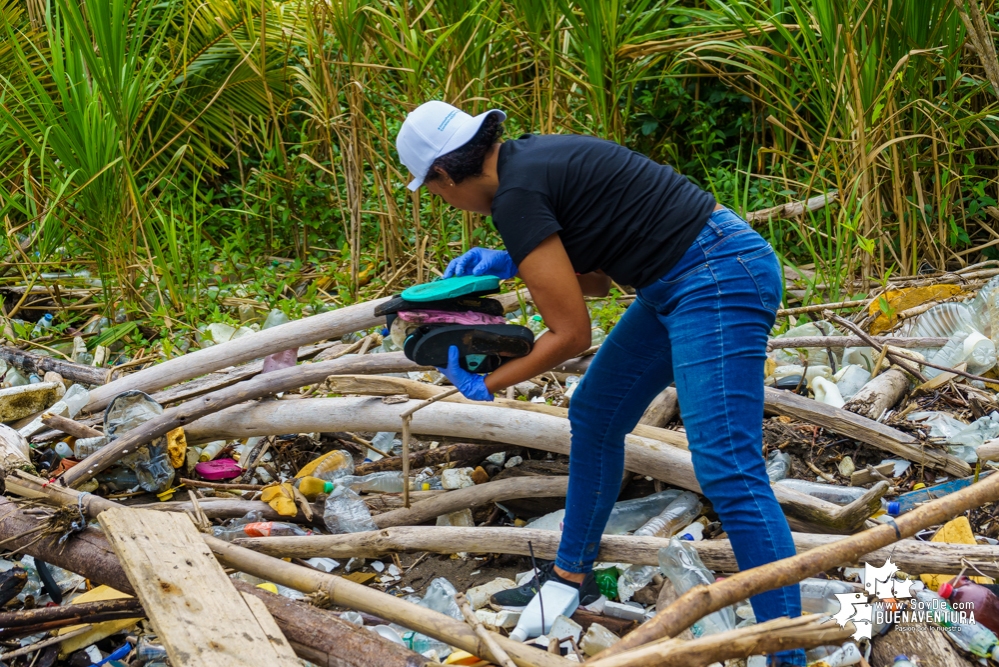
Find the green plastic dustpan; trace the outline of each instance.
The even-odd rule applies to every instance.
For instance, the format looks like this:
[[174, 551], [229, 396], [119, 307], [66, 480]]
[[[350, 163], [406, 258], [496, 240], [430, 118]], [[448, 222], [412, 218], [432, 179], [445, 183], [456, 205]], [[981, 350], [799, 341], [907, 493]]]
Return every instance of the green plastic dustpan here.
[[495, 292], [499, 289], [500, 281], [499, 277], [488, 275], [464, 275], [413, 286], [403, 291], [401, 295], [406, 301], [417, 302], [426, 302], [450, 299], [466, 296], [488, 294]]

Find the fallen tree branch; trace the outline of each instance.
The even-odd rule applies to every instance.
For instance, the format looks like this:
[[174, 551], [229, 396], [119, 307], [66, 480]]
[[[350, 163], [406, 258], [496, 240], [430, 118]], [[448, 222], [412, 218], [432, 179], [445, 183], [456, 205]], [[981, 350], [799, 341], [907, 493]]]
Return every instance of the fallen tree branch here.
[[[302, 558], [323, 557], [342, 558], [353, 557], [378, 558], [388, 554], [429, 552], [447, 554], [458, 552], [530, 555], [529, 542], [538, 558], [554, 560], [561, 536], [558, 531], [523, 528], [408, 526], [399, 526], [361, 533], [298, 537], [242, 538], [237, 543], [269, 556]], [[962, 560], [973, 562], [982, 573], [995, 577], [999, 574], [999, 546], [954, 544], [903, 539], [886, 548], [880, 548], [837, 563], [834, 567], [858, 565], [861, 561], [883, 562], [889, 555], [901, 571], [958, 574], [963, 569]], [[642, 565], [658, 565], [658, 552], [669, 544], [669, 539], [626, 535], [603, 535], [597, 560]], [[728, 539], [698, 541], [691, 543], [707, 567], [717, 572], [728, 573], [740, 571]], [[799, 554], [837, 542], [842, 538], [838, 536], [795, 532], [792, 536]]]
[[743, 658], [750, 655], [761, 655], [797, 648], [808, 648], [839, 643], [851, 636], [855, 630], [852, 622], [842, 627], [827, 617], [816, 615], [810, 615], [789, 619], [784, 617], [743, 628], [705, 636], [691, 640], [670, 639], [653, 643], [623, 654], [586, 662], [590, 667], [700, 667], [733, 658]]
[[360, 303], [288, 323], [175, 358], [118, 379], [91, 392], [85, 411], [92, 412], [103, 408], [117, 395], [125, 390], [136, 389], [149, 393], [225, 367], [242, 363], [288, 349], [309, 345], [322, 340], [339, 338], [343, 335], [378, 325], [383, 319], [374, 316], [374, 309], [391, 297]]
[[[811, 336], [805, 337], [771, 338], [768, 342], [767, 347], [768, 351], [779, 349], [808, 348], [830, 348], [864, 347], [869, 346], [868, 341], [857, 336]], [[943, 347], [950, 340], [946, 338], [926, 337], [927, 338], [905, 337], [872, 336], [869, 338], [882, 345], [887, 344], [901, 348], [918, 348]]]
[[704, 616], [748, 597], [773, 589], [794, 584], [805, 578], [834, 567], [843, 562], [856, 560], [860, 555], [896, 542], [932, 525], [943, 523], [964, 512], [999, 498], [999, 475], [991, 475], [966, 488], [939, 499], [928, 502], [884, 524], [811, 551], [741, 572], [709, 586], [696, 586], [681, 596], [671, 605], [602, 654], [598, 658], [619, 654], [660, 638], [674, 636]]
[[[69, 470], [60, 478], [63, 484], [72, 486], [88, 480], [114, 463], [129, 451], [180, 426], [185, 426], [196, 419], [242, 402], [320, 382], [330, 375], [345, 372], [392, 372], [402, 361], [414, 368], [419, 367], [405, 359], [400, 352], [377, 355], [350, 357], [292, 367], [261, 375], [167, 410], [160, 415], [144, 423], [97, 451]], [[214, 350], [215, 346], [203, 351]]]
[[65, 417], [49, 413], [44, 413], [41, 418], [42, 423], [49, 427], [60, 431], [76, 438], [90, 438], [102, 436], [102, 432], [80, 423], [72, 419]]
[[42, 376], [49, 371], [56, 372], [65, 379], [87, 385], [102, 385], [121, 374], [117, 371], [94, 367], [58, 359], [50, 356], [36, 354], [8, 346], [0, 346], [0, 359], [25, 371], [25, 376], [33, 373]]

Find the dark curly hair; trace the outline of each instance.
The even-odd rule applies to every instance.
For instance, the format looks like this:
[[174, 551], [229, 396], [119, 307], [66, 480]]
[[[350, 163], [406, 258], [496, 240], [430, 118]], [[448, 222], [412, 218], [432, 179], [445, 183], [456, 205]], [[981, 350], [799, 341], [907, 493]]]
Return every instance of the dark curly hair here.
[[501, 137], [503, 133], [503, 127], [501, 116], [498, 112], [491, 112], [486, 117], [473, 137], [464, 145], [439, 157], [433, 162], [426, 175], [424, 181], [428, 182], [440, 179], [441, 175], [437, 168], [443, 170], [456, 183], [460, 183], [465, 179], [480, 176], [485, 157], [491, 148]]

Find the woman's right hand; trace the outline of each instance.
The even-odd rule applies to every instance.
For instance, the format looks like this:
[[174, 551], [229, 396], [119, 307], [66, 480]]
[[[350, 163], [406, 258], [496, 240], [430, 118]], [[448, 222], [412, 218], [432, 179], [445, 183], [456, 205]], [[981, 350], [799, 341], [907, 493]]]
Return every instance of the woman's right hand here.
[[450, 262], [444, 274], [445, 279], [457, 276], [470, 275], [493, 275], [505, 280], [513, 277], [518, 273], [518, 268], [513, 262], [508, 252], [483, 248], [475, 247]]

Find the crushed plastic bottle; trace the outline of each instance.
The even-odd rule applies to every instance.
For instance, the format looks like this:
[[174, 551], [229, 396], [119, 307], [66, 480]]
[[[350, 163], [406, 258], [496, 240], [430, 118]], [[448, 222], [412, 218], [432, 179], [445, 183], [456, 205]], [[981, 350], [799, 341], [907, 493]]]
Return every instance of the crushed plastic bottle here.
[[649, 585], [658, 571], [657, 567], [648, 565], [644, 566], [632, 565], [621, 574], [617, 581], [618, 598], [620, 602], [626, 602], [631, 599], [635, 592]]
[[862, 487], [847, 487], [796, 479], [785, 479], [777, 482], [776, 484], [838, 505], [847, 505], [863, 496], [868, 490]]
[[358, 494], [348, 487], [344, 486], [336, 486], [327, 496], [323, 518], [325, 524], [330, 533], [337, 534], [369, 531], [378, 529], [371, 518], [370, 510]]
[[[681, 491], [674, 489], [668, 489], [661, 492], [655, 493], [645, 497], [615, 503], [604, 531], [605, 534], [622, 534], [635, 530], [664, 510], [669, 504], [680, 495]], [[534, 520], [527, 525], [528, 528], [546, 530], [560, 530], [565, 510], [558, 510]]]
[[77, 459], [81, 460], [98, 451], [111, 441], [107, 436], [97, 436], [90, 438], [77, 438], [71, 451], [73, 456]]
[[350, 453], [345, 450], [333, 450], [304, 465], [294, 477], [298, 478], [312, 476], [325, 481], [335, 481], [339, 478], [348, 475], [352, 475], [354, 471], [354, 461]]
[[391, 452], [394, 443], [396, 432], [377, 432], [371, 441], [371, 445], [380, 451], [368, 448], [365, 458], [371, 461], [375, 461], [383, 458], [382, 452]]
[[[262, 374], [295, 366], [297, 364], [298, 348], [296, 347], [266, 356], [263, 363]], [[261, 330], [264, 330], [287, 323], [289, 319], [283, 312], [277, 309], [272, 309], [261, 326]]]
[[770, 482], [774, 483], [785, 478], [790, 470], [791, 462], [790, 456], [786, 452], [776, 449], [771, 451], [767, 458], [766, 470]]
[[[44, 413], [66, 417], [72, 419], [79, 413], [89, 400], [89, 392], [83, 385], [73, 384], [66, 392], [61, 399], [47, 409]], [[41, 415], [23, 427], [19, 431], [23, 437], [29, 438], [45, 428]]]
[[161, 644], [152, 640], [149, 636], [143, 636], [139, 638], [135, 648], [135, 655], [141, 661], [166, 660], [168, 657], [165, 647]]
[[834, 380], [842, 398], [848, 401], [860, 391], [867, 383], [871, 378], [871, 373], [862, 366], [855, 364], [847, 364], [838, 370], [833, 376]]
[[[808, 362], [809, 367], [816, 365], [830, 366], [830, 352], [824, 348], [807, 348], [801, 351], [793, 348], [776, 349], [770, 355], [779, 366], [800, 365], [804, 357]], [[823, 336], [839, 336], [843, 335], [831, 323], [823, 321], [816, 321], [790, 328], [784, 333], [774, 337], [776, 339]], [[838, 366], [837, 351], [833, 349], [833, 357]]]
[[361, 476], [348, 475], [338, 478], [337, 483], [351, 488], [358, 493], [402, 493], [404, 485], [404, 480], [401, 471], [383, 471]]
[[444, 659], [454, 651], [448, 644], [419, 633], [409, 631], [402, 634], [403, 643], [407, 648], [428, 658], [435, 656], [439, 659]]
[[[661, 573], [670, 580], [678, 596], [698, 585], [711, 585], [714, 581], [714, 576], [704, 565], [695, 549], [689, 542], [672, 537], [669, 546], [659, 550], [659, 561]], [[690, 629], [697, 638], [709, 634], [714, 634], [734, 629], [736, 624], [735, 610], [728, 606], [697, 621]]]
[[[415, 602], [420, 606], [444, 614], [458, 620], [463, 620], [463, 615], [455, 599], [456, 589], [446, 578], [440, 577], [431, 581], [423, 598]], [[453, 650], [450, 646], [443, 642], [434, 639], [420, 633], [406, 631], [403, 630], [402, 638], [405, 645], [413, 650], [427, 657], [432, 651], [441, 659], [446, 658]]]
[[4, 376], [4, 382], [12, 387], [23, 386], [30, 384], [29, 380], [15, 367], [10, 367]]
[[698, 496], [690, 491], [684, 491], [665, 508], [661, 513], [634, 531], [634, 536], [645, 536], [670, 537], [683, 527], [687, 525], [701, 513], [703, 506]]
[[947, 446], [948, 452], [972, 464], [977, 462], [977, 449], [986, 441], [999, 437], [999, 412], [995, 411], [976, 420], [969, 425], [945, 413], [927, 411], [910, 413], [906, 420], [930, 427], [929, 437], [941, 439]]

